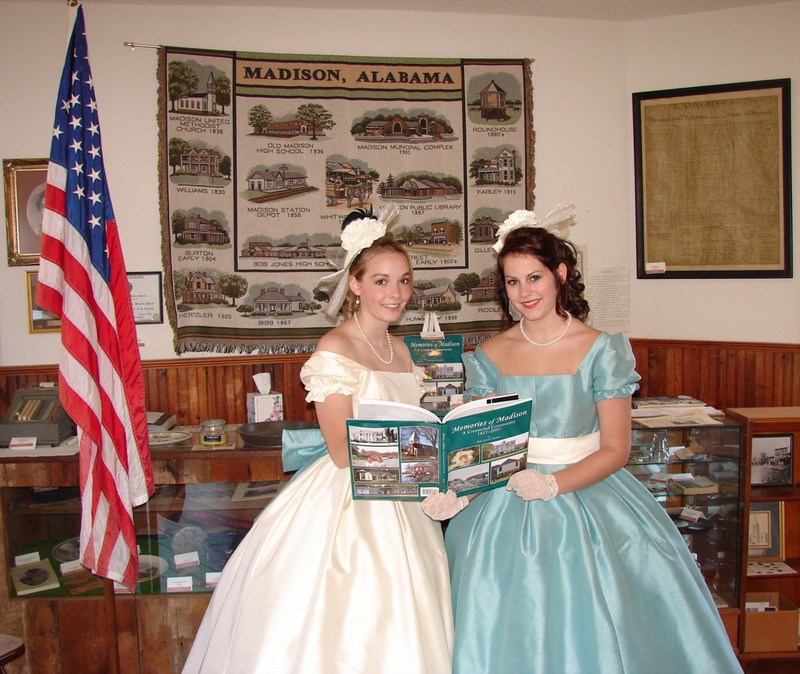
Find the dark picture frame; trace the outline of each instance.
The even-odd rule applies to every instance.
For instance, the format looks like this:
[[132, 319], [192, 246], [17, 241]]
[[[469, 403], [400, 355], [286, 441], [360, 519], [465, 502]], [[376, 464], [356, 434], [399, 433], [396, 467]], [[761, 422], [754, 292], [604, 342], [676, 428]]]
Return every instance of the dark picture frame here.
[[784, 486], [792, 484], [793, 439], [793, 435], [760, 435], [752, 437], [751, 463], [751, 486]]
[[41, 230], [48, 163], [48, 159], [3, 159], [3, 169], [9, 266], [34, 266], [39, 264]]
[[164, 322], [163, 307], [163, 281], [161, 272], [127, 272], [129, 292], [130, 291], [135, 324], [160, 324]]
[[636, 220], [637, 279], [700, 278], [792, 278], [792, 223], [790, 82], [789, 78], [633, 93], [633, 108]]
[[784, 561], [784, 531], [783, 527], [784, 505], [782, 501], [772, 502], [751, 502], [748, 526], [748, 561]]

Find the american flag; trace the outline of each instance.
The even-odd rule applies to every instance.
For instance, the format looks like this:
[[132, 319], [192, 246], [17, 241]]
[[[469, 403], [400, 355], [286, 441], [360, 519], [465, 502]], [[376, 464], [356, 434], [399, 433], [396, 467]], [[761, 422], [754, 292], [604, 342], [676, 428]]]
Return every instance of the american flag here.
[[132, 508], [147, 501], [153, 490], [144, 395], [144, 383], [127, 278], [118, 229], [106, 183], [95, 94], [89, 64], [83, 10], [78, 6], [59, 88], [48, 169], [36, 302], [61, 317], [61, 350], [59, 366], [59, 392], [63, 406], [78, 428], [81, 500], [80, 562], [98, 575], [118, 581], [133, 591], [137, 583], [138, 558]]

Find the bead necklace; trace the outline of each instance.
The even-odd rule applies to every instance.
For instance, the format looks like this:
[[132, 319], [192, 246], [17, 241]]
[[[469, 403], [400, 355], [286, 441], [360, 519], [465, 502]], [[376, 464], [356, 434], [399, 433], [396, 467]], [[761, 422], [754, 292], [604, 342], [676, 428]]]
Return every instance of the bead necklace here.
[[360, 333], [367, 344], [375, 355], [383, 364], [388, 365], [392, 363], [394, 355], [392, 342], [387, 327], [386, 334], [386, 339], [388, 344], [390, 356], [388, 360], [384, 360], [370, 341], [369, 341], [360, 324], [357, 314], [353, 314], [353, 317]]
[[566, 334], [570, 327], [573, 316], [568, 314], [567, 322], [561, 334], [557, 337], [547, 342], [537, 342], [529, 338], [526, 334], [523, 326], [525, 319], [521, 318], [519, 325], [521, 333], [525, 340], [531, 344], [538, 347], [547, 347], [561, 340]]

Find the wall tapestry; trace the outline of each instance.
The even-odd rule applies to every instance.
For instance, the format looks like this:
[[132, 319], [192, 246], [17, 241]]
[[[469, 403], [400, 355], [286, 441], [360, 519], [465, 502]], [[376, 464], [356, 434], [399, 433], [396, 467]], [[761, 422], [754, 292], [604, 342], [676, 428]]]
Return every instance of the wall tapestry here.
[[492, 248], [497, 227], [514, 209], [533, 208], [534, 180], [530, 61], [526, 59], [422, 59], [262, 54], [166, 47], [159, 49], [160, 188], [166, 299], [177, 353], [207, 351], [277, 354], [309, 351], [333, 323], [324, 313], [327, 297], [316, 284], [333, 269], [342, 218], [354, 208], [372, 208], [376, 215], [388, 200], [397, 203], [401, 211], [392, 228], [395, 238], [407, 247], [414, 267], [414, 292], [398, 334], [419, 333], [426, 310], [435, 310], [445, 331], [479, 338], [499, 326]]

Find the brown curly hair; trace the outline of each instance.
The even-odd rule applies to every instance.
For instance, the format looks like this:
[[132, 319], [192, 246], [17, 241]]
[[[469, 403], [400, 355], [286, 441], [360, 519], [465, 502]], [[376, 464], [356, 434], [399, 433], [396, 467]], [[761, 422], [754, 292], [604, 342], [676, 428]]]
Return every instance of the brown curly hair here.
[[[504, 259], [510, 255], [527, 255], [535, 257], [553, 273], [556, 286], [556, 312], [564, 318], [568, 313], [584, 322], [590, 311], [589, 304], [582, 296], [586, 286], [581, 280], [581, 275], [577, 268], [577, 250], [572, 243], [555, 235], [540, 227], [521, 227], [510, 232], [505, 238], [502, 250], [498, 256], [497, 265], [499, 277], [499, 297], [503, 315], [503, 327], [509, 327], [515, 322], [511, 315], [508, 297], [505, 286]], [[558, 266], [563, 263], [567, 271], [564, 281], [557, 272]]]

